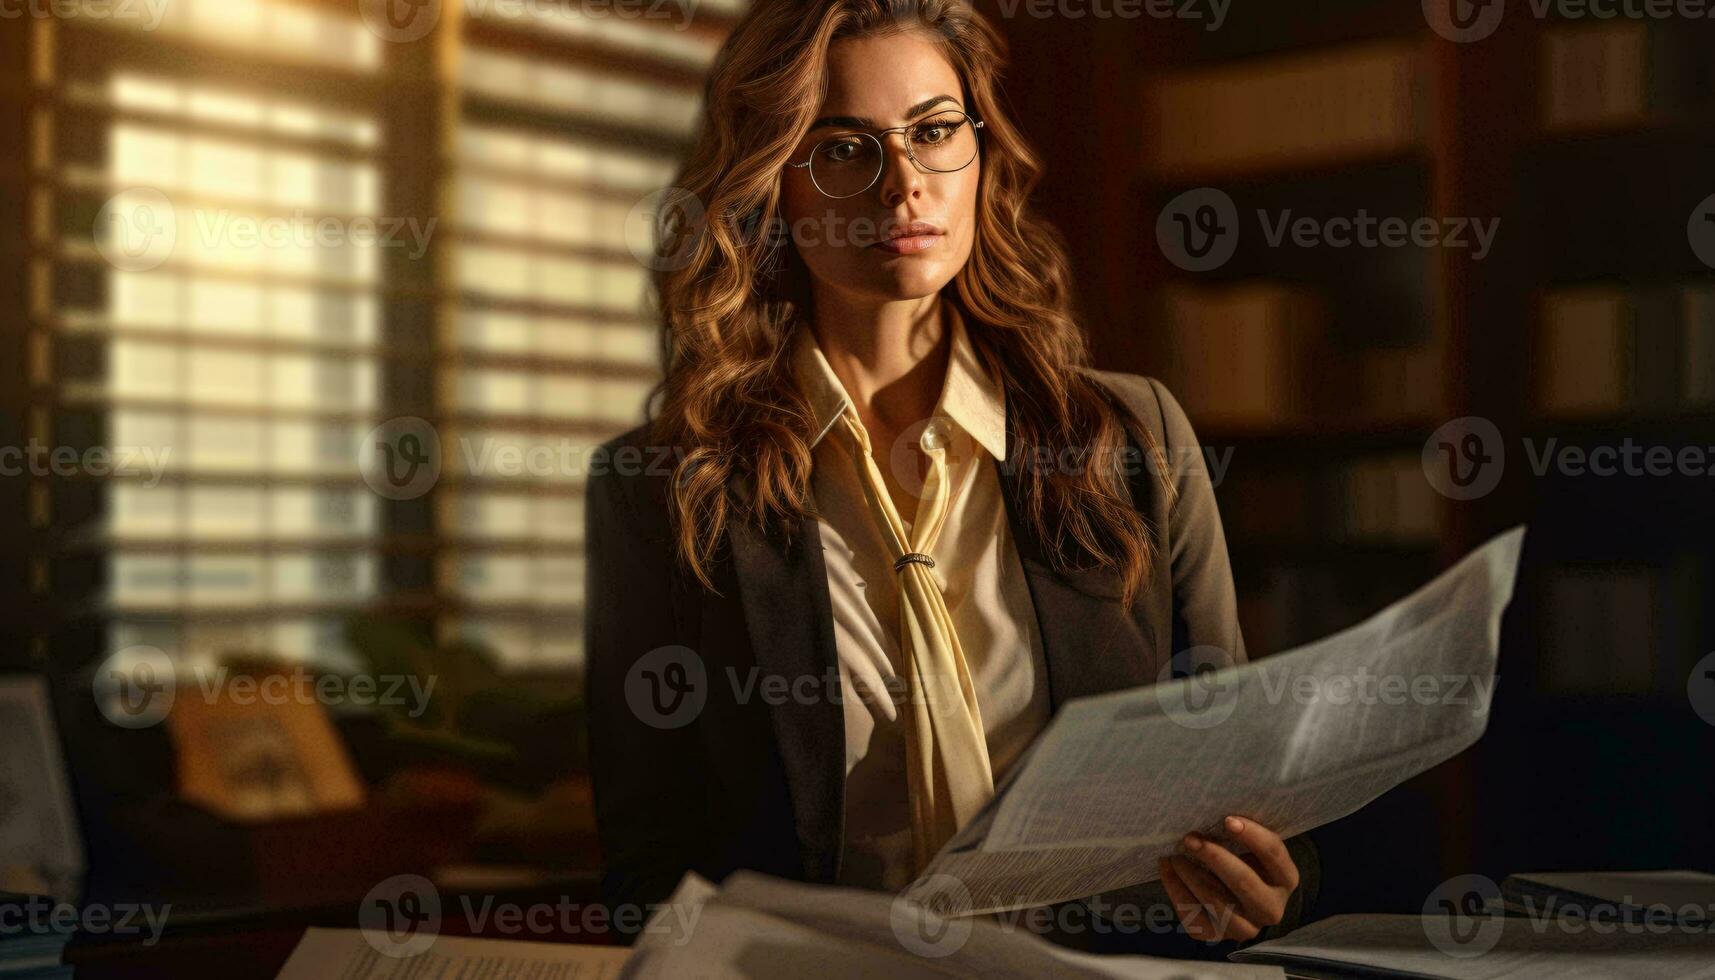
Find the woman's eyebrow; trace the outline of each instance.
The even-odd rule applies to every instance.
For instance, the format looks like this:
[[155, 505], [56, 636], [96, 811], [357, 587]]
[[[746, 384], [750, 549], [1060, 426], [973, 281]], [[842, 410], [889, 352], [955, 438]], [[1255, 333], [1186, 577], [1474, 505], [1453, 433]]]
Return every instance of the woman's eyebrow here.
[[[873, 128], [873, 121], [867, 117], [845, 116], [825, 116], [817, 119], [809, 129], [814, 130], [826, 127]], [[910, 118], [917, 116], [943, 102], [952, 102], [956, 104], [958, 100], [949, 95], [942, 94], [931, 97], [907, 109], [903, 116]]]

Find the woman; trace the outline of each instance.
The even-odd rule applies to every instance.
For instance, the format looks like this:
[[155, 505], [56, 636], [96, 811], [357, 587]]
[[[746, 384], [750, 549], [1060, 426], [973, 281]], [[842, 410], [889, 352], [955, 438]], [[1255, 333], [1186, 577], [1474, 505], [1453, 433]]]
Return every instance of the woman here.
[[[1177, 403], [1153, 380], [1093, 371], [1069, 307], [1069, 273], [1058, 241], [1024, 206], [1040, 168], [998, 105], [999, 36], [967, 6], [945, 0], [761, 0], [733, 31], [708, 79], [705, 124], [678, 183], [701, 208], [681, 209], [656, 280], [666, 324], [666, 374], [655, 421], [603, 447], [588, 487], [588, 694], [593, 772], [609, 899], [624, 904], [661, 902], [687, 869], [717, 879], [738, 867], [818, 882], [899, 890], [988, 798], [1061, 702], [1183, 674], [1188, 655], [1219, 663], [1244, 659], [1224, 538], [1193, 434]], [[1225, 841], [1195, 837], [1158, 869], [1166, 897], [1191, 938], [1246, 940], [1298, 913], [1305, 851], [1242, 819]], [[1131, 947], [1172, 952], [1169, 936]]]

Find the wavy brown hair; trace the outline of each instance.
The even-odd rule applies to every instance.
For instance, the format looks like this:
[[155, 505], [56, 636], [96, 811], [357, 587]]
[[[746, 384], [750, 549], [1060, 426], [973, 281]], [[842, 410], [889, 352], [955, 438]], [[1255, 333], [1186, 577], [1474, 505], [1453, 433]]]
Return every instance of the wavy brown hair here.
[[781, 171], [821, 104], [829, 47], [835, 40], [921, 30], [936, 41], [963, 82], [967, 110], [985, 123], [972, 253], [941, 299], [958, 305], [979, 358], [1004, 380], [1012, 441], [1003, 478], [1012, 480], [1025, 517], [1061, 571], [1103, 566], [1120, 569], [1126, 604], [1141, 590], [1152, 564], [1149, 529], [1135, 509], [1119, 466], [1015, 465], [1034, 447], [1070, 448], [1081, 460], [1122, 460], [1127, 423], [1151, 452], [1150, 433], [1089, 374], [1086, 342], [1071, 313], [1071, 278], [1061, 238], [1027, 211], [1027, 200], [1043, 169], [997, 99], [997, 77], [1005, 55], [1005, 43], [990, 23], [962, 0], [758, 0], [736, 26], [715, 59], [705, 90], [702, 126], [675, 184], [689, 204], [657, 228], [661, 238], [654, 280], [664, 323], [663, 379], [650, 437], [678, 449], [670, 502], [680, 558], [707, 588], [715, 588], [709, 572], [729, 520], [780, 525], [788, 536], [805, 513], [812, 464], [810, 404], [794, 382], [786, 352], [792, 332], [810, 313], [808, 278], [801, 259], [780, 230]]

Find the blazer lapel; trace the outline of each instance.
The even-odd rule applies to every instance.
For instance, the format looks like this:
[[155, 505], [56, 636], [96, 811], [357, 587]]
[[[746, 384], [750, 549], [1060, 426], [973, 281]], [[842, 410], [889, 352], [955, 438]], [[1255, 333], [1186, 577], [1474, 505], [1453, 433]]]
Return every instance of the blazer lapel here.
[[[823, 553], [817, 521], [804, 520], [789, 546], [778, 531], [766, 535], [745, 521], [731, 522], [729, 538], [750, 645], [760, 671], [759, 683], [773, 677], [785, 678], [787, 695], [768, 705], [787, 778], [807, 881], [832, 882], [837, 874], [843, 834], [845, 740], [843, 707], [834, 697], [839, 673]], [[801, 697], [800, 677], [811, 677], [809, 698]]]
[[1117, 570], [1102, 568], [1065, 572], [1055, 570], [1049, 559], [1049, 545], [1040, 538], [1024, 518], [1023, 504], [1013, 476], [1026, 463], [1008, 420], [1008, 461], [994, 461], [1014, 540], [1031, 595], [1048, 670], [1050, 699], [1054, 710], [1071, 699], [1155, 682], [1146, 665], [1155, 661], [1150, 652], [1127, 648], [1138, 643], [1138, 632], [1130, 611], [1121, 606], [1122, 582]]

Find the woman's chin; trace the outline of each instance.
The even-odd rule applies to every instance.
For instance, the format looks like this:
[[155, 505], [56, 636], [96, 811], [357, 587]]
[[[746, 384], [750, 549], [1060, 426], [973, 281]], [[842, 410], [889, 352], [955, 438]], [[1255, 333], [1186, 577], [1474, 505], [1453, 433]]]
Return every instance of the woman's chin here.
[[892, 299], [914, 299], [938, 293], [951, 279], [953, 270], [942, 269], [939, 263], [934, 264], [913, 262], [906, 257], [901, 257], [904, 261], [895, 260], [872, 276], [865, 276], [869, 280], [867, 292], [882, 295]]

